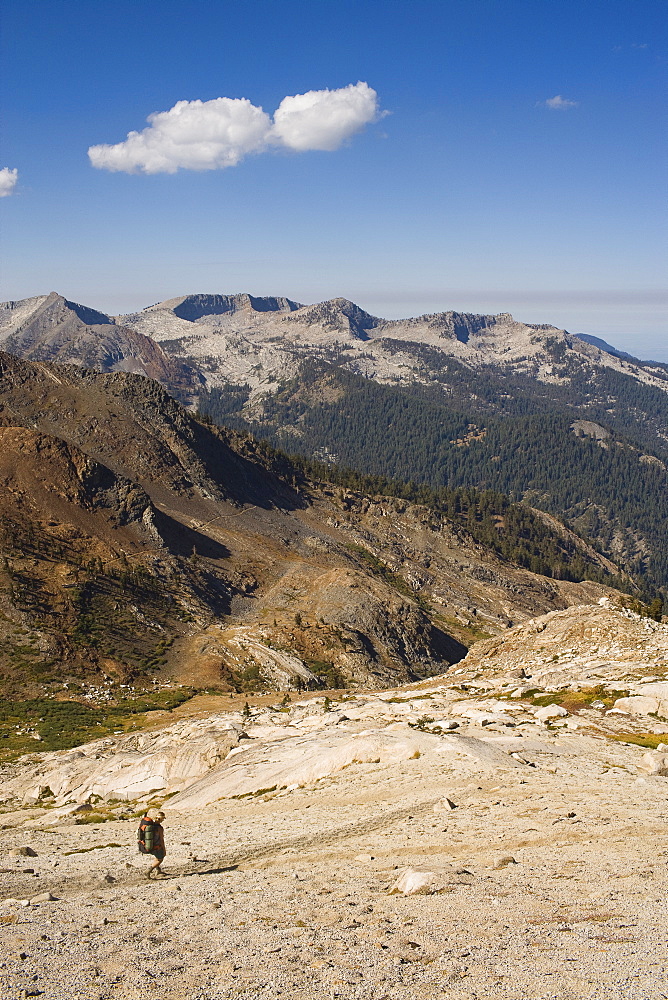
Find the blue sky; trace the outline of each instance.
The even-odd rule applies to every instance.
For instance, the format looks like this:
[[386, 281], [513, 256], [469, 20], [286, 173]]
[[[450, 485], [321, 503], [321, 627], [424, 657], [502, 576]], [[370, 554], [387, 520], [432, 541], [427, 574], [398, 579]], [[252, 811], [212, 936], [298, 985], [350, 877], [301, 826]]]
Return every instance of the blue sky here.
[[[345, 295], [377, 315], [396, 317], [447, 309], [491, 313], [507, 311], [528, 322], [550, 322], [576, 332], [590, 332], [640, 356], [668, 361], [666, 326], [666, 2], [567, 0], [248, 0], [244, 1], [5, 0], [2, 30], [3, 143], [0, 166], [19, 173], [0, 176], [10, 194], [0, 199], [2, 265], [0, 299], [16, 299], [52, 290], [114, 314], [187, 292], [282, 294], [304, 302]], [[183, 161], [163, 154], [172, 132], [156, 135], [159, 126], [206, 130], [209, 113], [242, 115], [242, 139], [210, 155], [205, 135], [195, 135]], [[187, 104], [190, 123], [164, 115], [138, 143], [148, 152], [128, 153], [127, 133], [147, 129], [147, 116]], [[315, 111], [293, 118], [277, 115], [316, 101]], [[238, 159], [237, 165], [204, 170], [217, 158]], [[102, 147], [95, 167], [88, 156], [89, 147]], [[260, 130], [250, 142], [249, 114]]]

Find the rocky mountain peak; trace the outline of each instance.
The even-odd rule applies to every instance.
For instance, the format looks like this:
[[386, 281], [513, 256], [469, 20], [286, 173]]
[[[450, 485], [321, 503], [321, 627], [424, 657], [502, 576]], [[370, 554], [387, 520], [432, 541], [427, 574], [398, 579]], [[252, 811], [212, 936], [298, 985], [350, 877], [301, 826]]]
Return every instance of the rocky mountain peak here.
[[321, 332], [328, 334], [340, 333], [362, 341], [369, 340], [369, 332], [379, 326], [383, 321], [366, 312], [350, 300], [343, 298], [336, 298], [316, 304], [302, 307], [292, 315], [286, 318], [291, 324], [312, 329], [316, 336]]
[[69, 300], [54, 291], [48, 295], [4, 304], [0, 309], [0, 347], [11, 354], [34, 360], [71, 364], [103, 372], [123, 371], [141, 374], [169, 385], [176, 398], [187, 400], [195, 394], [200, 380], [190, 368], [168, 356], [154, 340], [101, 312]]
[[[169, 299], [147, 308], [144, 313], [169, 310], [180, 319], [193, 322], [209, 317], [231, 315], [241, 312], [250, 313], [280, 313], [291, 312], [300, 308], [300, 304], [284, 297], [253, 296], [248, 293], [226, 294], [208, 294], [200, 293]], [[134, 314], [124, 318], [128, 321], [134, 318]]]

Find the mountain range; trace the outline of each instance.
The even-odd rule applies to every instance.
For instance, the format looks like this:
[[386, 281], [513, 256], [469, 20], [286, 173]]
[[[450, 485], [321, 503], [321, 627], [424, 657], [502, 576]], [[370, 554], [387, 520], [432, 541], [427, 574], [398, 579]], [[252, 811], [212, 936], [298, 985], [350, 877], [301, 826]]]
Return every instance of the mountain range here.
[[602, 553], [642, 579], [648, 592], [668, 587], [668, 554], [666, 546], [668, 443], [668, 366], [631, 357], [594, 337], [572, 334], [550, 325], [517, 323], [509, 314], [485, 315], [445, 312], [402, 320], [384, 320], [341, 298], [306, 306], [286, 298], [214, 294], [180, 296], [124, 316], [111, 317], [52, 294], [0, 305], [0, 347], [25, 359], [75, 364], [104, 372], [134, 372], [158, 380], [175, 398], [219, 424], [250, 432], [288, 454], [385, 478], [441, 487], [472, 487], [502, 493], [561, 518]]

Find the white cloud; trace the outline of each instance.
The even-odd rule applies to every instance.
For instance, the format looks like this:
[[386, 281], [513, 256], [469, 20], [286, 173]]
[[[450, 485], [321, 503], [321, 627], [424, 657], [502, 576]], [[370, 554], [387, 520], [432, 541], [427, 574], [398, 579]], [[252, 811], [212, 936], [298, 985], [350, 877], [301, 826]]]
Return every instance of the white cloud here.
[[311, 91], [305, 94], [285, 97], [275, 113], [272, 137], [289, 148], [298, 151], [314, 150], [333, 151], [353, 135], [378, 117], [378, 102], [376, 92], [363, 81], [337, 90]]
[[168, 111], [154, 113], [148, 117], [149, 126], [141, 132], [130, 132], [125, 141], [112, 145], [102, 144], [89, 147], [88, 154], [92, 165], [97, 168], [132, 173], [173, 173], [180, 169], [209, 170], [235, 166], [247, 155], [282, 146], [296, 151], [315, 150], [334, 150], [378, 116], [377, 93], [364, 82], [336, 90], [313, 91], [283, 99], [272, 121], [269, 115], [246, 99], [219, 98], [208, 101], [181, 101]]
[[271, 125], [269, 115], [246, 99], [217, 98], [209, 101], [181, 101], [168, 111], [155, 113], [148, 117], [149, 127], [140, 132], [130, 132], [126, 140], [115, 145], [98, 145], [90, 147], [88, 153], [92, 166], [108, 170], [151, 174], [163, 172], [174, 173], [180, 168], [196, 170], [208, 170], [234, 166], [246, 155], [264, 148]]
[[578, 106], [579, 102], [567, 99], [560, 95], [556, 95], [540, 103], [544, 106], [553, 110], [567, 110]]
[[18, 169], [5, 167], [0, 170], [0, 197], [6, 197], [12, 194], [18, 180]]

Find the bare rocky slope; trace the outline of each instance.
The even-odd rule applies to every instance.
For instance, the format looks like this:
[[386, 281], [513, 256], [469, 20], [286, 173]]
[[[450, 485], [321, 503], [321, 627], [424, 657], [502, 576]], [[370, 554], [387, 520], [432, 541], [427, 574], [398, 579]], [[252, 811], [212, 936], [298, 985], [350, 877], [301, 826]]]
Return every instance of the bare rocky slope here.
[[[250, 439], [197, 422], [155, 383], [137, 375], [100, 373], [0, 356], [0, 430], [5, 448], [0, 464], [3, 516], [1, 585], [4, 683], [16, 692], [54, 690], [68, 677], [113, 684], [133, 680], [244, 688], [361, 684], [374, 687], [436, 673], [461, 657], [473, 638], [496, 632], [537, 613], [597, 599], [611, 589], [599, 584], [551, 580], [518, 568], [497, 557], [438, 512], [395, 498], [370, 496], [297, 478], [288, 463], [280, 476], [281, 460]], [[577, 539], [573, 542], [603, 574], [615, 567]], [[565, 528], [554, 534], [562, 544]]]
[[192, 369], [168, 356], [155, 342], [138, 331], [117, 323], [110, 317], [93, 309], [67, 300], [54, 292], [20, 301], [0, 303], [0, 346], [4, 351], [32, 360], [74, 364], [104, 372], [120, 371], [142, 374], [168, 385], [175, 398], [191, 398], [201, 381]]
[[[615, 607], [604, 597], [600, 603], [547, 613], [478, 645], [448, 674], [403, 687], [275, 703], [258, 698], [243, 712], [242, 701], [201, 696], [170, 713], [154, 714], [147, 728], [58, 753], [36, 752], [0, 769], [2, 989], [8, 1000], [40, 994], [61, 1000], [74, 994], [82, 1000], [199, 997], [203, 1000], [268, 997], [433, 1000], [444, 997], [555, 1000], [658, 1000], [665, 991], [668, 956], [662, 922], [667, 884], [664, 861], [668, 762], [668, 627]], [[135, 828], [146, 807], [162, 803], [167, 815], [165, 877], [147, 881], [145, 858], [136, 853]]]

